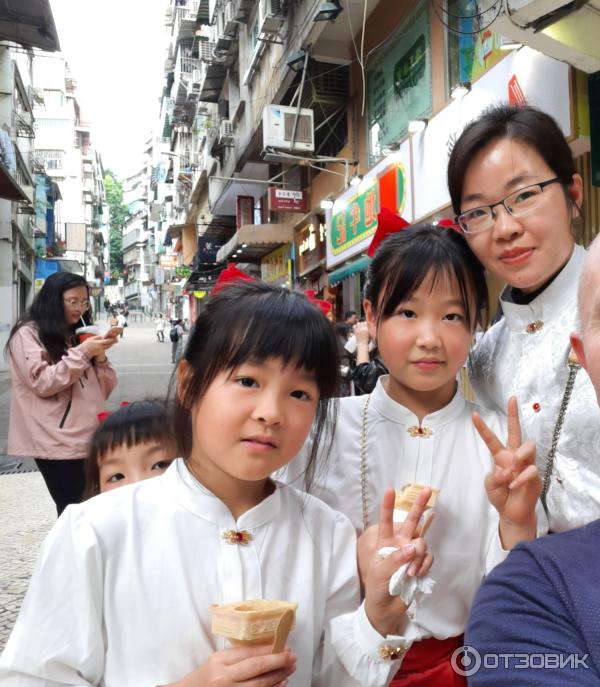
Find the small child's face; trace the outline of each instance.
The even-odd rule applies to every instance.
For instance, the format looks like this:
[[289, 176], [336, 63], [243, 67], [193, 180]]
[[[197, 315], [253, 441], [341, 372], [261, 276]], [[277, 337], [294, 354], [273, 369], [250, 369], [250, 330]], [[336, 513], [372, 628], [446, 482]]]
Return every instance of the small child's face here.
[[173, 449], [152, 441], [128, 447], [124, 445], [118, 447], [107, 453], [102, 460], [99, 467], [99, 481], [100, 493], [162, 474], [173, 460]]
[[456, 376], [468, 355], [473, 334], [463, 306], [461, 293], [457, 281], [440, 278], [433, 289], [432, 275], [429, 275], [407, 301], [399, 304], [390, 317], [378, 323], [371, 308], [366, 311], [371, 335], [376, 336], [380, 355], [396, 385], [404, 391], [405, 403], [415, 394], [438, 392], [444, 396], [453, 395], [456, 384]]
[[246, 361], [233, 371], [223, 371], [217, 375], [193, 411], [193, 447], [189, 462], [201, 470], [204, 477], [211, 473], [220, 475], [219, 479], [230, 484], [237, 481], [254, 482], [264, 480], [274, 471], [291, 461], [300, 450], [311, 428], [319, 399], [318, 387], [312, 375], [291, 365], [284, 366], [278, 358], [255, 364]]

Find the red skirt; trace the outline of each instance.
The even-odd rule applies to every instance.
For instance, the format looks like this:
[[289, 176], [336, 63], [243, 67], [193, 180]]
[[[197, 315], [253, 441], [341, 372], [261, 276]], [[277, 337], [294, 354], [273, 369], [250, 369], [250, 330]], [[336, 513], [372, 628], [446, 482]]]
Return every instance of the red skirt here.
[[453, 670], [451, 660], [454, 651], [463, 645], [463, 636], [441, 640], [430, 638], [414, 643], [405, 655], [400, 669], [390, 684], [390, 687], [467, 687], [466, 678], [458, 674]]

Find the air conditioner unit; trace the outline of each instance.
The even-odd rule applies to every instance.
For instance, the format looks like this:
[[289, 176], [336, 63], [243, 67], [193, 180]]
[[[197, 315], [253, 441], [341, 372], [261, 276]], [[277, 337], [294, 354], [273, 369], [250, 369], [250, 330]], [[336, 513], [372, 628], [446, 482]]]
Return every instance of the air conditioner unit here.
[[191, 81], [192, 85], [199, 86], [201, 86], [200, 85], [202, 81], [202, 71], [199, 69], [193, 69], [192, 72], [192, 77]]
[[224, 119], [220, 121], [219, 142], [222, 145], [233, 145], [235, 141], [233, 123], [228, 119]]
[[199, 57], [201, 61], [212, 63], [215, 59], [214, 54], [215, 43], [211, 41], [199, 41]]
[[262, 33], [269, 34], [273, 34], [277, 33], [283, 24], [284, 20], [281, 4], [281, 0], [260, 0], [259, 11], [259, 35]]
[[214, 58], [217, 59], [225, 57], [230, 49], [233, 41], [232, 37], [223, 33], [224, 34], [219, 34], [213, 50]]
[[292, 145], [292, 136], [298, 108], [272, 104], [265, 107], [263, 111], [263, 148], [272, 147], [293, 151], [314, 152], [314, 118], [312, 109], [301, 108], [299, 112], [294, 139]]
[[236, 29], [236, 16], [237, 12], [236, 3], [234, 0], [227, 0], [229, 1], [225, 4], [223, 17], [224, 21], [224, 33], [228, 34]]
[[550, 19], [553, 15], [559, 18], [554, 14], [564, 13], [568, 8], [564, 6], [573, 6], [572, 0], [511, 0], [511, 17], [522, 26], [536, 28], [535, 26], [547, 18]]

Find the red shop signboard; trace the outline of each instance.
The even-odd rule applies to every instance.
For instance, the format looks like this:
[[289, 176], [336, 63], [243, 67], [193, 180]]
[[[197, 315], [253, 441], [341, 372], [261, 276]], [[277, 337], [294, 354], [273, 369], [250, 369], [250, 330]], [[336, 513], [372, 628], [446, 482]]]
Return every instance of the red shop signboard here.
[[308, 206], [307, 192], [303, 191], [288, 190], [275, 187], [269, 187], [268, 191], [269, 209], [271, 211], [307, 212]]

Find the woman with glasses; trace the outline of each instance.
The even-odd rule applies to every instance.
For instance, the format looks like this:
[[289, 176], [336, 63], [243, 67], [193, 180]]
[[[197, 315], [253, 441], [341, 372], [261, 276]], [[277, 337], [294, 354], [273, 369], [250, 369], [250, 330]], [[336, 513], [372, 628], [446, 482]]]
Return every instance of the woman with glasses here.
[[84, 463], [90, 439], [98, 423], [96, 414], [104, 409], [104, 403], [117, 384], [116, 374], [105, 353], [116, 341], [115, 336], [90, 336], [80, 343], [74, 331], [84, 323], [89, 326], [92, 322], [88, 287], [84, 277], [60, 271], [48, 277], [29, 309], [13, 326], [4, 352], [10, 363], [12, 381], [8, 447], [8, 454], [34, 458], [55, 504], [59, 515], [69, 503], [79, 503], [84, 487]]
[[521, 420], [528, 437], [537, 443], [537, 462], [543, 478], [542, 502], [552, 531], [567, 530], [600, 518], [600, 415], [592, 385], [571, 354], [569, 336], [576, 329], [577, 291], [585, 250], [575, 243], [573, 224], [582, 211], [582, 179], [576, 172], [570, 148], [555, 120], [536, 108], [501, 105], [488, 109], [466, 127], [453, 148], [448, 165], [448, 184], [454, 212], [471, 248], [489, 272], [506, 283], [500, 305], [504, 316], [483, 335], [470, 357], [470, 378], [479, 400], [490, 408], [505, 409], [509, 396], [518, 396]]

